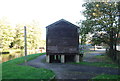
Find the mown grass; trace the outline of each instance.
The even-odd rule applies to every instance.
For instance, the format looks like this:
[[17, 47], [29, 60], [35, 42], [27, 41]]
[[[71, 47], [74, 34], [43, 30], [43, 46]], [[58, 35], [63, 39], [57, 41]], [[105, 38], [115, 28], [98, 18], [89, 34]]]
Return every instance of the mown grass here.
[[105, 67], [118, 68], [120, 67], [118, 64], [110, 64], [102, 62], [80, 62], [78, 63], [71, 63], [74, 64], [78, 64], [85, 65], [94, 66], [101, 67]]
[[95, 77], [92, 78], [93, 81], [95, 80], [99, 81], [97, 80], [102, 81], [116, 81], [114, 80], [118, 81], [117, 80], [119, 81], [120, 79], [120, 75], [112, 75], [106, 74], [103, 74], [99, 75]]
[[120, 65], [116, 64], [118, 63], [113, 62], [113, 60], [106, 55], [105, 54], [103, 55], [97, 55], [93, 58], [100, 59], [102, 59], [102, 62], [87, 62], [83, 61], [78, 63], [71, 63], [74, 64], [79, 64], [92, 66], [103, 67], [107, 67], [116, 68], [120, 68]]
[[2, 63], [2, 79], [49, 79], [53, 77], [54, 75], [54, 73], [50, 70], [49, 70], [42, 68], [35, 68], [30, 66], [26, 66], [18, 65], [25, 62], [25, 58], [27, 58], [27, 61], [31, 60], [41, 55], [46, 54], [44, 53], [37, 53], [39, 54], [34, 54], [26, 56], [27, 57], [22, 57], [11, 60], [6, 62]]
[[[120, 65], [119, 65], [116, 63], [109, 57], [105, 54], [103, 54], [99, 55], [94, 56], [93, 60], [94, 59], [97, 59], [102, 61], [100, 62], [85, 62], [85, 61], [77, 63], [71, 63], [74, 64], [79, 64], [92, 66], [103, 67], [107, 67], [116, 68], [120, 68]], [[84, 55], [84, 57], [89, 53], [94, 52], [92, 51], [88, 50], [90, 51], [86, 51]]]

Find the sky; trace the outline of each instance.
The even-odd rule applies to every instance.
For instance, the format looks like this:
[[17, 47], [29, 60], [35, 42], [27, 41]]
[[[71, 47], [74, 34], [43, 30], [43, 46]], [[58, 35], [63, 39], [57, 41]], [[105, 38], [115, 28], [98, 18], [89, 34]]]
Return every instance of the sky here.
[[83, 0], [0, 0], [0, 18], [4, 17], [2, 16], [8, 17], [12, 24], [23, 23], [28, 23], [32, 21], [32, 20], [36, 20], [40, 22], [40, 27], [44, 28], [43, 30], [45, 30], [46, 25], [47, 27], [50, 24], [55, 23], [53, 22], [57, 21], [61, 19], [64, 19], [73, 23], [73, 24], [77, 24], [75, 23], [80, 20], [84, 20], [85, 19], [83, 15], [80, 12], [84, 10], [84, 8], [82, 6], [83, 2], [84, 4]]

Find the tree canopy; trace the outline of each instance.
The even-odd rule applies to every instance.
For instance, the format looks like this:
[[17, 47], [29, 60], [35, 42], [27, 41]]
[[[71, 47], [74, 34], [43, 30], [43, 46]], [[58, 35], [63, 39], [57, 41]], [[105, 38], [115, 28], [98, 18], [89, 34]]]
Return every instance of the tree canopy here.
[[[116, 46], [119, 39], [120, 28], [119, 24], [119, 20], [120, 18], [118, 17], [120, 16], [118, 6], [119, 8], [120, 3], [119, 5], [119, 2], [86, 2], [88, 3], [84, 3], [83, 6], [84, 8], [85, 6], [85, 11], [83, 11], [83, 13], [86, 18], [86, 20], [82, 21], [82, 23], [80, 29], [80, 30], [83, 36], [84, 34], [84, 36], [89, 32], [90, 32], [94, 34], [93, 37], [92, 41], [94, 44], [98, 44], [103, 43], [108, 45], [111, 51], [111, 54], [113, 54], [113, 50], [116, 50]], [[118, 15], [119, 13], [119, 16]]]
[[[4, 17], [0, 19], [0, 29], [1, 27], [0, 34], [0, 47], [2, 47], [4, 51], [4, 49], [12, 48], [19, 49], [23, 49], [24, 47], [24, 24], [19, 24], [21, 23], [14, 25], [16, 26], [11, 25], [7, 18], [5, 17]], [[42, 31], [41, 29], [38, 21], [33, 20], [32, 22], [26, 25], [27, 29], [27, 46], [28, 44], [27, 48], [30, 49], [36, 49], [40, 47], [45, 45], [45, 40], [44, 42], [41, 38], [41, 33], [42, 35], [41, 31]]]

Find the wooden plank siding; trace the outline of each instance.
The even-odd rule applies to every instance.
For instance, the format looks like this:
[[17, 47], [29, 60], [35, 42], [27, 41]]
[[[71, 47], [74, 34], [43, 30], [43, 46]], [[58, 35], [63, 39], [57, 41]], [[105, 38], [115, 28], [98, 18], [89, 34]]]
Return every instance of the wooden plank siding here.
[[60, 20], [46, 27], [46, 53], [49, 55], [55, 55], [53, 54], [57, 55], [62, 54], [66, 55], [71, 54], [69, 55], [74, 55], [79, 53], [79, 38], [78, 27], [75, 25], [63, 19]]

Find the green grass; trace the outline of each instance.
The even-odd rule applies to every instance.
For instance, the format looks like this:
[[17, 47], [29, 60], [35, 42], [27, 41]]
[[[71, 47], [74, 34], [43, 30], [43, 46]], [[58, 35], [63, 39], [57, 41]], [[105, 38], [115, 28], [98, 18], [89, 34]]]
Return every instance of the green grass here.
[[72, 63], [73, 64], [79, 64], [92, 66], [103, 67], [107, 67], [116, 68], [120, 68], [120, 65], [116, 64], [118, 63], [113, 62], [111, 58], [110, 58], [106, 55], [98, 55], [93, 58], [102, 59], [102, 62], [86, 62]]
[[105, 54], [101, 55], [98, 55], [94, 57], [98, 59], [102, 59], [102, 62], [105, 63], [112, 64], [116, 64], [117, 66], [117, 63], [113, 61], [110, 57]]
[[[54, 73], [50, 70], [49, 70], [42, 68], [36, 68], [29, 66], [23, 66], [18, 64], [26, 62], [24, 61], [25, 57], [19, 57], [21, 58], [17, 58], [6, 62], [2, 63], [2, 78], [5, 79], [49, 79], [54, 76]], [[31, 60], [43, 54], [46, 54], [44, 53], [39, 54], [41, 53], [37, 54], [34, 54], [26, 56], [27, 57], [27, 61]]]
[[[103, 55], [98, 55], [94, 56], [94, 58], [99, 59], [103, 60], [101, 61], [103, 62], [86, 62], [72, 63], [73, 64], [79, 64], [92, 66], [103, 67], [107, 67], [116, 68], [120, 68], [120, 65], [116, 64], [118, 63], [113, 62], [113, 60], [105, 54], [101, 54]], [[85, 53], [84, 56], [86, 55]], [[89, 51], [89, 53], [90, 53], [90, 52]]]
[[106, 74], [103, 74], [99, 75], [95, 77], [92, 78], [93, 80], [98, 79], [103, 79], [111, 81], [114, 81], [114, 79], [118, 79], [116, 80], [120, 79], [120, 75], [112, 75]]
[[108, 67], [115, 68], [119, 68], [120, 66], [116, 64], [110, 64], [102, 62], [81, 62], [77, 63], [73, 63], [71, 64], [76, 64], [87, 65], [91, 66], [104, 67]]

